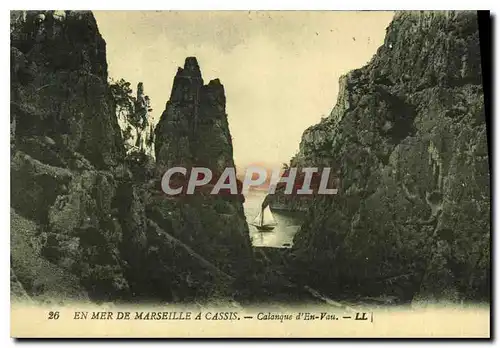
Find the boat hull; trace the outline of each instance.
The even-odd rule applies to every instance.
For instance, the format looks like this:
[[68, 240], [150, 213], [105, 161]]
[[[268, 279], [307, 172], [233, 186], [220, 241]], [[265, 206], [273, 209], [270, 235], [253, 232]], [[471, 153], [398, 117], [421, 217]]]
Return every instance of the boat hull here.
[[259, 226], [253, 225], [257, 230], [262, 231], [271, 231], [276, 227], [274, 226]]

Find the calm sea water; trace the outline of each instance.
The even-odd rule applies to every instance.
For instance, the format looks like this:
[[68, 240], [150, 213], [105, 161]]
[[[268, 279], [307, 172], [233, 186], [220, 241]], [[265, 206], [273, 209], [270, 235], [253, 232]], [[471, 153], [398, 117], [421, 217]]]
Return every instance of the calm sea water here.
[[[303, 213], [279, 212], [273, 212], [274, 219], [279, 224], [271, 231], [260, 231], [255, 227], [249, 224], [250, 238], [254, 247], [291, 247], [293, 243], [293, 238], [299, 229], [303, 218]], [[266, 196], [266, 191], [251, 191], [245, 197], [244, 209], [246, 217], [248, 223], [251, 223], [259, 213], [261, 205]]]

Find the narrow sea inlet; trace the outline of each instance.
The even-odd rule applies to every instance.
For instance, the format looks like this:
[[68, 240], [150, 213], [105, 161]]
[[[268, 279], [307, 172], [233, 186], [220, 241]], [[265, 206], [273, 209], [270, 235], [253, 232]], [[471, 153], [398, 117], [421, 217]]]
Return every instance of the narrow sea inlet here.
[[272, 211], [273, 216], [277, 224], [273, 230], [267, 231], [260, 231], [254, 226], [250, 224], [259, 213], [262, 203], [266, 197], [267, 191], [263, 191], [251, 190], [245, 197], [244, 209], [247, 222], [249, 223], [249, 229], [251, 241], [254, 247], [290, 248], [293, 244], [293, 238], [300, 228], [303, 218], [304, 212], [298, 212]]

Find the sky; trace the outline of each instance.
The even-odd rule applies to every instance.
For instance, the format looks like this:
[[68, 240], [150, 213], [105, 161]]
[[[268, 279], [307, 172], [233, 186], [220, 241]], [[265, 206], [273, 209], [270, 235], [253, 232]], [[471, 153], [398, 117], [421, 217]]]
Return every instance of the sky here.
[[287, 163], [297, 151], [303, 131], [329, 114], [336, 102], [339, 76], [365, 65], [383, 43], [386, 28], [392, 19], [393, 12], [303, 11], [94, 11], [100, 31], [106, 42], [109, 76], [115, 79], [123, 78], [136, 86], [138, 82], [143, 82], [146, 95], [151, 99], [154, 122], [158, 121], [168, 100], [178, 65], [182, 67], [187, 56], [197, 56], [205, 83], [218, 77], [225, 88], [226, 104], [230, 131], [233, 138], [234, 159], [237, 167], [245, 167], [256, 163], [271, 167]]

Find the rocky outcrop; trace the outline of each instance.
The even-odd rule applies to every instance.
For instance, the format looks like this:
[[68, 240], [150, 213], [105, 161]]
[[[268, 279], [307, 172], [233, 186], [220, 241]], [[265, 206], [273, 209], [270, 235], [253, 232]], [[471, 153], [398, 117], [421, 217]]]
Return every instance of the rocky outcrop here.
[[234, 167], [232, 152], [232, 141], [229, 131], [225, 109], [225, 100], [224, 87], [217, 78], [204, 85], [199, 66], [195, 57], [188, 57], [185, 62], [184, 68], [179, 68], [174, 80], [170, 99], [155, 130], [156, 138], [156, 150], [157, 165], [160, 170], [177, 165], [188, 166], [197, 165], [209, 168], [215, 173], [220, 173], [227, 167]]
[[[27, 271], [18, 263], [13, 262], [13, 272], [31, 297], [39, 293], [55, 301], [89, 297], [95, 300], [107, 300], [128, 287], [121, 264], [120, 247], [122, 235], [116, 212], [113, 207], [113, 199], [117, 191], [117, 183], [113, 170], [123, 162], [125, 152], [107, 82], [107, 67], [104, 41], [100, 35], [92, 13], [76, 11], [28, 11], [11, 13], [11, 196], [12, 218], [24, 222], [12, 227], [11, 233], [13, 240], [20, 240], [19, 249], [12, 249], [12, 260], [27, 257], [26, 263], [36, 264], [36, 258], [42, 259], [47, 271], [34, 274], [35, 270]], [[76, 284], [81, 293], [62, 291], [58, 293], [26, 286], [31, 282], [45, 282], [48, 269], [56, 269], [58, 274]], [[61, 288], [66, 281], [59, 285], [53, 284], [50, 288]], [[21, 226], [29, 226], [30, 234], [23, 233], [26, 229]]]
[[98, 168], [103, 168], [113, 165], [124, 153], [118, 131], [118, 125], [110, 104], [110, 96], [107, 84], [107, 67], [105, 51], [105, 43], [98, 31], [96, 22], [91, 12], [66, 11], [64, 19], [54, 15], [54, 11], [28, 11], [19, 13], [13, 19], [11, 27], [11, 59], [12, 63], [11, 76], [11, 123], [15, 123], [15, 133], [20, 136], [48, 136], [58, 143], [63, 144], [68, 151], [79, 152]]
[[478, 31], [476, 14], [471, 12], [399, 12], [389, 26], [384, 43], [366, 66], [351, 72], [341, 78], [337, 104], [328, 118], [304, 131], [298, 155], [291, 160], [290, 167], [327, 166], [339, 171], [340, 185], [338, 195], [314, 198], [305, 223], [294, 239], [295, 268], [300, 278], [332, 295], [393, 295], [403, 302], [420, 300], [433, 301], [487, 300], [489, 296], [490, 246], [490, 182]]
[[[161, 178], [160, 166], [177, 157], [178, 153], [170, 144], [170, 138], [180, 134], [189, 146], [186, 158], [193, 164], [210, 157], [209, 163], [232, 166], [232, 150], [225, 112], [223, 86], [215, 81], [204, 87], [202, 83], [185, 93], [196, 92], [199, 98], [177, 102], [179, 89], [186, 84], [174, 82], [173, 97], [157, 131], [158, 169], [151, 154], [154, 148], [142, 135], [153, 130], [148, 120], [149, 106], [141, 83], [138, 87], [133, 115], [149, 123], [142, 122], [137, 152], [128, 151], [117, 117], [117, 106], [124, 100], [117, 100], [113, 85], [108, 85], [105, 44], [91, 12], [71, 11], [20, 11], [11, 13], [11, 218], [12, 258], [11, 273], [12, 295], [23, 300], [50, 301], [88, 300], [93, 301], [204, 301], [216, 298], [228, 299], [233, 296], [236, 273], [251, 263], [247, 228], [240, 200], [199, 197], [177, 201], [168, 199], [156, 184]], [[199, 118], [193, 133], [185, 134], [184, 123], [193, 124], [195, 104]]]
[[138, 147], [139, 151], [143, 152], [148, 156], [154, 157], [155, 153], [154, 148], [154, 125], [152, 124], [151, 105], [149, 96], [144, 94], [144, 87], [142, 82], [139, 82], [137, 88], [136, 109], [142, 122], [140, 125], [140, 130], [141, 131], [137, 130], [136, 137], [135, 146]]
[[[183, 68], [179, 68], [175, 77], [170, 98], [155, 131], [155, 139], [157, 184], [159, 188], [159, 180], [166, 169], [176, 166], [191, 168], [196, 166], [210, 168], [216, 178], [225, 168], [234, 167], [232, 143], [225, 111], [225, 100], [224, 87], [217, 78], [204, 85], [198, 62], [195, 57], [187, 57]], [[162, 195], [149, 208], [150, 214], [164, 230], [182, 241], [191, 245], [196, 251], [216, 264], [220, 268], [233, 276], [238, 276], [245, 273], [251, 262], [251, 250], [248, 230], [242, 204], [244, 197], [237, 195], [220, 196], [199, 193], [166, 200]]]

